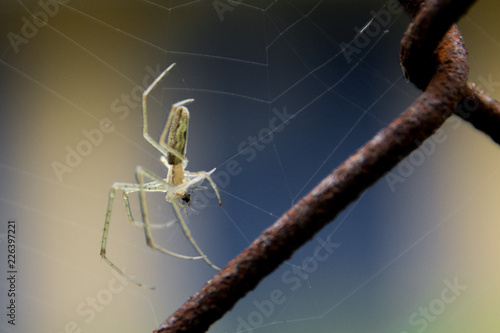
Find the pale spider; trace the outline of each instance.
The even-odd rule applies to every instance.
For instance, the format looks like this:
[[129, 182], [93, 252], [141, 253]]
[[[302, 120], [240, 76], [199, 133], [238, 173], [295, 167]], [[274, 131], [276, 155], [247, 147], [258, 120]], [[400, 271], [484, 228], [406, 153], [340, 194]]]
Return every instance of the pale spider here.
[[[115, 265], [106, 255], [106, 247], [112, 208], [116, 190], [122, 190], [125, 204], [125, 209], [130, 223], [144, 228], [145, 232], [146, 242], [149, 246], [169, 255], [184, 259], [204, 259], [213, 269], [220, 270], [207, 257], [199, 247], [191, 235], [190, 231], [181, 213], [181, 209], [190, 203], [192, 189], [203, 181], [207, 179], [218, 197], [219, 205], [221, 205], [221, 200], [216, 185], [210, 176], [215, 170], [208, 171], [191, 172], [184, 170], [189, 160], [185, 157], [187, 142], [189, 113], [185, 105], [195, 100], [187, 99], [173, 104], [163, 131], [157, 143], [148, 133], [147, 109], [146, 105], [147, 97], [150, 92], [165, 75], [175, 66], [174, 62], [164, 72], [160, 74], [144, 92], [142, 96], [143, 110], [143, 136], [147, 141], [162, 153], [160, 160], [168, 170], [166, 178], [162, 178], [138, 165], [135, 174], [137, 183], [115, 183], [110, 187], [107, 211], [104, 226], [100, 255], [112, 267], [118, 272], [139, 286], [154, 288], [143, 285], [128, 275]], [[148, 215], [146, 199], [146, 192], [166, 192], [165, 200], [171, 204], [186, 236], [200, 256], [187, 256], [170, 251], [156, 244], [153, 239], [151, 228], [167, 227], [173, 223], [154, 225], [150, 224]], [[142, 218], [142, 222], [133, 220], [128, 194], [138, 192]], [[145, 178], [151, 181], [145, 183]]]

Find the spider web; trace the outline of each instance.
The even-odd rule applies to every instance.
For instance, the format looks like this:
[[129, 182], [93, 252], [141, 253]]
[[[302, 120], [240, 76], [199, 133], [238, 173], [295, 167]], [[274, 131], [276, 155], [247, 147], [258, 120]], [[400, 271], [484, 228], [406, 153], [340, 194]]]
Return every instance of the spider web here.
[[[19, 1], [10, 1], [2, 22], [3, 40], [0, 63], [4, 112], [2, 116], [2, 186], [2, 235], [7, 234], [5, 220], [16, 219], [18, 272], [16, 288], [17, 326], [1, 321], [3, 332], [36, 331], [54, 332], [122, 330], [150, 331], [202, 286], [215, 272], [202, 261], [186, 261], [162, 255], [146, 247], [142, 231], [127, 224], [120, 196], [116, 197], [107, 249], [110, 258], [138, 280], [158, 288], [153, 293], [118, 277], [98, 256], [109, 187], [115, 181], [134, 182], [135, 165], [141, 165], [164, 177], [165, 172], [154, 149], [142, 137], [141, 92], [159, 72], [175, 61], [177, 65], [150, 95], [148, 114], [152, 138], [159, 138], [172, 103], [192, 97], [187, 159], [189, 172], [217, 168], [213, 175], [224, 202], [219, 208], [208, 183], [194, 191], [186, 219], [198, 244], [215, 264], [223, 266], [345, 159], [391, 121], [420, 94], [402, 78], [398, 60], [399, 41], [410, 20], [393, 1], [227, 1], [223, 0], [163, 1]], [[450, 330], [481, 324], [488, 328], [497, 327], [491, 313], [499, 306], [495, 234], [498, 215], [491, 211], [498, 196], [498, 172], [494, 167], [499, 149], [474, 133], [464, 122], [452, 118], [438, 135], [355, 202], [212, 327], [209, 332], [273, 331], [412, 332]], [[500, 49], [495, 27], [471, 13], [463, 22], [464, 35], [474, 63], [470, 78], [498, 99], [498, 66], [482, 58], [481, 46], [493, 54]], [[177, 225], [155, 232], [155, 240], [172, 251], [197, 255]], [[148, 195], [148, 207], [155, 224], [174, 221], [174, 214], [162, 195]], [[140, 216], [137, 199], [132, 197], [133, 216]], [[482, 10], [491, 13], [496, 5], [486, 2]], [[6, 237], [1, 237], [2, 254], [6, 252]], [[7, 256], [2, 255], [0, 268], [7, 267]], [[2, 284], [4, 296], [11, 286]]]

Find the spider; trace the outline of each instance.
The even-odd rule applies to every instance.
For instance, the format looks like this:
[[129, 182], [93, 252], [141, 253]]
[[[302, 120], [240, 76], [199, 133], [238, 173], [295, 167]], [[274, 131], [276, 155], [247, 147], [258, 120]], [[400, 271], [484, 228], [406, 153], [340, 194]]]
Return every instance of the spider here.
[[[217, 197], [221, 206], [221, 200], [216, 185], [210, 175], [216, 170], [192, 172], [184, 170], [189, 160], [185, 157], [187, 142], [189, 111], [185, 106], [195, 99], [187, 99], [173, 104], [163, 131], [157, 143], [148, 133], [147, 109], [147, 96], [158, 83], [176, 64], [173, 63], [155, 79], [142, 95], [143, 111], [143, 137], [163, 155], [159, 158], [167, 169], [167, 177], [163, 178], [140, 166], [136, 167], [135, 176], [138, 183], [125, 183], [117, 182], [112, 185], [109, 192], [107, 211], [104, 226], [100, 255], [107, 263], [119, 273], [137, 285], [153, 289], [154, 287], [143, 285], [124, 272], [109, 259], [106, 254], [106, 247], [112, 208], [116, 190], [122, 190], [128, 220], [131, 224], [144, 228], [147, 245], [164, 253], [178, 258], [194, 260], [202, 259], [214, 269], [219, 270], [208, 258], [199, 247], [195, 241], [181, 213], [181, 209], [190, 203], [192, 190], [207, 178]], [[151, 228], [169, 227], [173, 222], [160, 225], [150, 224], [148, 214], [146, 200], [146, 192], [161, 192], [166, 193], [165, 199], [172, 205], [183, 231], [200, 256], [187, 256], [170, 251], [156, 244], [153, 238]], [[138, 192], [142, 218], [142, 222], [133, 220], [129, 199], [129, 194]]]

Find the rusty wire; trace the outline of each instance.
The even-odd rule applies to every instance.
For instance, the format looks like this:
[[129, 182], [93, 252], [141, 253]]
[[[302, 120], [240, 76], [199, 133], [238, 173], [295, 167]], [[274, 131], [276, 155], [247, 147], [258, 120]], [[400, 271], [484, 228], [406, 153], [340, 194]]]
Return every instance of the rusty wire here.
[[[306, 196], [268, 228], [246, 249], [218, 273], [198, 292], [192, 296], [154, 332], [158, 333], [175, 332], [204, 332], [217, 320], [233, 307], [235, 303], [286, 260], [302, 245], [310, 239], [350, 203], [397, 164], [401, 158], [407, 156], [436, 131], [454, 112], [488, 134], [499, 144], [500, 104], [484, 95], [471, 84], [467, 84], [468, 68], [465, 47], [457, 27], [453, 24], [475, 0], [459, 0], [427, 1], [423, 11], [418, 11], [423, 1], [399, 0], [414, 18], [414, 23], [410, 25], [402, 41], [401, 62], [409, 78], [425, 89], [423, 94], [395, 120], [330, 174]], [[467, 99], [477, 102], [474, 111], [467, 114], [460, 112], [459, 103]], [[423, 59], [427, 66], [425, 71], [420, 68], [418, 62]], [[428, 21], [428, 17], [441, 22], [437, 24]], [[413, 51], [418, 55], [414, 59]]]
[[[464, 11], [475, 1], [468, 0], [438, 1], [432, 0], [425, 3], [419, 16], [406, 32], [402, 41], [401, 62], [405, 75], [409, 77], [409, 72], [413, 73], [410, 78], [412, 82], [422, 89], [426, 87], [435, 70], [435, 54], [433, 50], [441, 38], [437, 33], [428, 33], [429, 29], [435, 28], [440, 32], [445, 31], [443, 22], [450, 24], [458, 19], [460, 14], [457, 9]], [[462, 100], [454, 111], [455, 114], [468, 121], [474, 126], [488, 135], [498, 144], [500, 144], [500, 103], [486, 95], [472, 83], [468, 83]], [[423, 1], [400, 0], [401, 4], [414, 18]], [[422, 44], [423, 39], [428, 44]]]
[[455, 114], [466, 120], [479, 130], [490, 136], [490, 138], [498, 144], [500, 144], [500, 103], [494, 99], [488, 96], [481, 91], [472, 83], [468, 83], [464, 98], [458, 106], [469, 105], [469, 107], [457, 107], [455, 110]]

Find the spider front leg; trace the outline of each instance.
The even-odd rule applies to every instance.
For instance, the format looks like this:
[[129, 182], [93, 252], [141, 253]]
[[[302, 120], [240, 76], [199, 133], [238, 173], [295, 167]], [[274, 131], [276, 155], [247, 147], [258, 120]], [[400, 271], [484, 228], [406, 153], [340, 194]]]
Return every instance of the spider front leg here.
[[[143, 137], [153, 146], [157, 149], [165, 156], [174, 156], [181, 161], [184, 166], [187, 165], [188, 161], [184, 153], [181, 153], [171, 146], [165, 144], [165, 139], [167, 132], [171, 131], [171, 124], [176, 122], [177, 116], [179, 110], [185, 110], [187, 113], [187, 109], [183, 106], [195, 100], [193, 99], [187, 99], [173, 104], [159, 142], [156, 142], [149, 134], [148, 129], [147, 106], [147, 97], [152, 90], [159, 82], [175, 65], [173, 62], [165, 71], [160, 74], [144, 92], [142, 96], [143, 112]], [[186, 135], [187, 133], [187, 122], [185, 123]], [[170, 163], [174, 165], [179, 163]], [[189, 119], [189, 112], [188, 115], [187, 120]]]
[[184, 171], [185, 174], [187, 178], [200, 179], [195, 181], [196, 184], [196, 182], [200, 182], [204, 179], [208, 180], [216, 195], [218, 199], [219, 206], [223, 205], [222, 204], [220, 196], [217, 187], [215, 183], [211, 177], [211, 174], [216, 170], [215, 168], [208, 172], [203, 171], [195, 172]]

